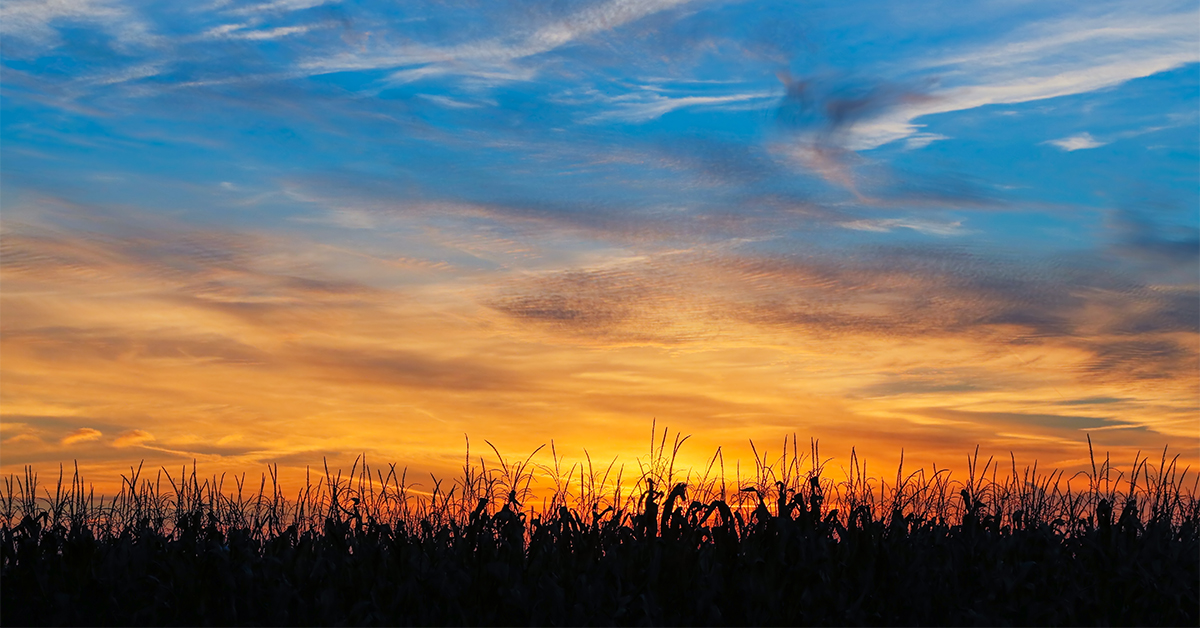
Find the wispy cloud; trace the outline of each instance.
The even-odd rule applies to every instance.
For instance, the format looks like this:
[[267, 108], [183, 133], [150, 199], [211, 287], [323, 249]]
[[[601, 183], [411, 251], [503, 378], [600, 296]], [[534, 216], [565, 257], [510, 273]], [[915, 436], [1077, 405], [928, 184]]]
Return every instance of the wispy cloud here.
[[342, 0], [275, 0], [270, 2], [256, 3], [226, 9], [227, 13], [235, 15], [255, 14], [275, 12], [299, 11], [329, 4], [337, 4]]
[[938, 222], [927, 220], [919, 220], [900, 218], [893, 218], [889, 219], [863, 219], [840, 223], [839, 225], [848, 229], [877, 232], [888, 232], [897, 228], [903, 228], [927, 234], [943, 236], [960, 235], [966, 232], [962, 225], [961, 221], [945, 222]]
[[[158, 43], [159, 39], [151, 34], [146, 22], [121, 3], [110, 0], [12, 0], [4, 3], [0, 10], [0, 34], [27, 44], [35, 44], [37, 48], [52, 46], [59, 42], [57, 26], [72, 23], [85, 23], [93, 25], [113, 35], [120, 45], [142, 45]], [[5, 48], [6, 55], [20, 54], [20, 50], [11, 46]], [[26, 54], [36, 54], [35, 50], [26, 50]]]
[[625, 95], [612, 99], [612, 108], [587, 118], [592, 122], [610, 120], [618, 120], [632, 122], [643, 122], [657, 118], [669, 112], [685, 108], [702, 108], [735, 103], [759, 102], [763, 108], [769, 107], [771, 102], [778, 95], [768, 92], [739, 93], [715, 96], [666, 96], [653, 92], [645, 91], [638, 94]]
[[1049, 140], [1045, 143], [1055, 146], [1067, 152], [1097, 148], [1105, 145], [1109, 142], [1104, 142], [1096, 140], [1090, 133], [1085, 132], [1068, 137], [1053, 140]]
[[[487, 106], [488, 103], [474, 101], [470, 102], [453, 98], [448, 96], [435, 94], [420, 94], [421, 98], [448, 108], [455, 109], [474, 109]], [[494, 102], [489, 104], [495, 105]]]
[[248, 24], [228, 24], [212, 28], [204, 33], [203, 37], [215, 39], [222, 39], [258, 41], [271, 40], [289, 36], [303, 34], [312, 30], [315, 26], [309, 25], [254, 29]]
[[1014, 104], [1095, 91], [1199, 61], [1200, 52], [1195, 45], [1195, 25], [1200, 15], [1194, 8], [1182, 11], [1167, 11], [1156, 14], [1122, 11], [1088, 19], [1069, 19], [1024, 27], [1007, 41], [924, 64], [923, 70], [941, 72], [946, 87], [930, 93], [936, 98], [899, 107], [857, 127], [852, 147], [859, 151], [918, 134], [921, 127], [912, 121], [922, 116], [1000, 104]]
[[514, 66], [518, 61], [555, 50], [588, 36], [614, 29], [647, 16], [685, 4], [688, 0], [605, 0], [590, 5], [562, 19], [549, 22], [524, 33], [515, 33], [508, 37], [471, 41], [454, 45], [430, 45], [410, 43], [400, 46], [377, 45], [374, 49], [364, 52], [345, 52], [330, 57], [312, 58], [300, 63], [299, 67], [311, 75], [351, 70], [380, 69], [398, 69], [390, 77], [393, 82], [404, 83], [430, 76], [459, 75], [503, 82], [531, 78], [532, 69]]
[[[1015, 72], [1029, 64], [1040, 65], [1050, 58], [1065, 55], [1077, 58], [1091, 56], [1097, 46], [1107, 48], [1104, 54], [1112, 54], [1115, 49], [1146, 42], [1185, 41], [1194, 34], [1194, 28], [1186, 23], [1187, 17], [1197, 15], [1194, 11], [1173, 12], [1160, 10], [1164, 5], [1151, 5], [1138, 12], [1114, 11], [1098, 16], [1077, 16], [1027, 25], [1024, 30], [1032, 33], [1032, 37], [1016, 36], [979, 49], [945, 57], [928, 63], [928, 67], [946, 69], [952, 71], [983, 67], [1000, 68], [1008, 72]], [[1183, 8], [1183, 4], [1170, 8]]]
[[924, 148], [937, 141], [950, 139], [948, 136], [935, 133], [917, 133], [909, 137], [905, 142], [906, 148], [910, 150], [917, 150]]

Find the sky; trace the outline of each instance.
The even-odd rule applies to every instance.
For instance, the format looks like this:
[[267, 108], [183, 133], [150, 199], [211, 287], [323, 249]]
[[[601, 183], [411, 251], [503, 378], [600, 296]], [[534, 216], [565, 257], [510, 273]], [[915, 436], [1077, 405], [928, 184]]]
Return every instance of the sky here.
[[652, 424], [692, 435], [679, 462], [699, 465], [721, 446], [727, 464], [767, 451], [787, 435], [820, 439], [822, 454], [844, 462], [852, 448], [882, 465], [959, 467], [969, 451], [1075, 470], [1088, 460], [1087, 438], [1121, 463], [1165, 447], [1200, 467], [1200, 12], [1194, 2], [789, 2], [646, 0], [372, 2], [297, 0], [154, 3], [95, 0], [5, 0], [0, 23], [0, 473], [77, 464], [100, 486], [137, 465], [258, 474], [270, 463], [291, 474], [364, 455], [424, 473], [454, 473], [470, 437], [472, 456], [523, 455], [550, 441], [567, 461], [587, 456], [637, 465]]

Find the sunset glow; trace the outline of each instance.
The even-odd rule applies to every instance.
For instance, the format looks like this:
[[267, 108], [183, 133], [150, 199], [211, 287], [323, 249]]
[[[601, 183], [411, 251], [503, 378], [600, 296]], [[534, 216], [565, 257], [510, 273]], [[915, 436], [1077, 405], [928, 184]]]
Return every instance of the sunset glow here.
[[121, 0], [70, 3], [12, 0], [3, 5], [0, 227], [0, 473], [78, 465], [95, 485], [112, 487], [131, 466], [252, 474], [274, 463], [292, 480], [328, 461], [346, 467], [359, 455], [408, 467], [413, 476], [454, 474], [470, 437], [472, 456], [523, 456], [552, 440], [559, 456], [636, 466], [655, 424], [689, 436], [679, 464], [703, 467], [721, 446], [727, 467], [754, 465], [750, 445], [777, 454], [783, 437], [819, 438], [822, 454], [843, 465], [853, 447], [874, 464], [956, 467], [970, 451], [1070, 470], [1087, 464], [1087, 439], [1122, 463], [1163, 448], [1200, 468], [1200, 16], [1194, 3], [747, 3], [607, 0], [554, 3], [213, 2], [149, 7]]

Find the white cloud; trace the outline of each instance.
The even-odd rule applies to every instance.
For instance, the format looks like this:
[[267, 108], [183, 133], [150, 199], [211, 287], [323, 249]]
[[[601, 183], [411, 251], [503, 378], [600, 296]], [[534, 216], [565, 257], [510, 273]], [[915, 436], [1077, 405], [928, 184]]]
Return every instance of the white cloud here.
[[535, 77], [536, 71], [531, 68], [524, 68], [509, 64], [485, 65], [471, 65], [455, 63], [437, 63], [394, 72], [388, 76], [387, 84], [392, 86], [409, 83], [428, 77], [448, 75], [453, 75], [468, 79], [473, 83], [485, 85], [495, 85], [519, 81], [529, 81]]
[[619, 97], [611, 100], [619, 104], [613, 109], [589, 118], [588, 121], [596, 121], [614, 119], [635, 122], [642, 122], [657, 118], [669, 112], [682, 108], [724, 105], [732, 103], [744, 103], [750, 101], [773, 101], [778, 98], [778, 93], [764, 91], [757, 92], [716, 96], [698, 96], [666, 97], [653, 92], [645, 92]]
[[163, 63], [148, 63], [142, 65], [125, 68], [115, 72], [101, 75], [85, 82], [92, 85], [113, 85], [140, 80], [160, 74], [165, 66]]
[[390, 77], [393, 82], [407, 82], [428, 76], [441, 75], [464, 75], [500, 82], [512, 80], [527, 80], [533, 71], [514, 67], [515, 61], [554, 50], [586, 36], [613, 29], [642, 18], [686, 3], [691, 0], [609, 0], [591, 6], [568, 17], [543, 26], [523, 37], [494, 39], [442, 47], [408, 43], [371, 53], [347, 52], [335, 56], [311, 59], [299, 65], [310, 74], [323, 74], [342, 71], [390, 68], [404, 68]]
[[250, 26], [250, 23], [238, 23], [236, 24], [223, 24], [209, 29], [202, 34], [201, 37], [206, 38], [216, 38], [225, 37], [237, 31]]
[[297, 11], [327, 4], [336, 4], [341, 0], [275, 0], [277, 1], [255, 4], [236, 8], [226, 11], [230, 14], [241, 15], [255, 13]]
[[961, 235], [967, 232], [962, 227], [961, 221], [945, 222], [939, 222], [917, 219], [898, 219], [865, 219], [839, 223], [839, 226], [853, 230], [875, 232], [890, 232], [898, 228], [906, 228], [925, 234], [942, 236]]
[[1067, 152], [1078, 150], [1091, 149], [1106, 145], [1107, 142], [1098, 141], [1088, 133], [1084, 132], [1073, 136], [1049, 141], [1044, 143], [1056, 146]]
[[[482, 102], [468, 102], [441, 95], [425, 94], [420, 94], [419, 97], [421, 98], [448, 108], [457, 109], [469, 109], [480, 108], [486, 105]], [[494, 105], [494, 102], [488, 103]]]
[[1200, 61], [1200, 48], [1196, 44], [1196, 26], [1200, 13], [1193, 9], [1186, 12], [1154, 15], [1134, 13], [1114, 13], [1090, 19], [1065, 20], [1021, 29], [1034, 35], [1000, 43], [974, 51], [921, 64], [918, 70], [943, 72], [943, 82], [959, 84], [931, 94], [932, 99], [897, 108], [855, 126], [849, 146], [855, 150], [864, 150], [917, 135], [922, 127], [911, 122], [921, 116], [1000, 104], [1013, 104], [1095, 91]]
[[582, 37], [604, 31], [613, 29], [646, 16], [684, 4], [691, 0], [612, 0], [591, 6], [565, 19], [548, 25], [538, 30], [525, 43], [521, 56], [527, 56], [554, 49]]
[[1130, 44], [1139, 45], [1174, 39], [1186, 39], [1195, 35], [1195, 20], [1186, 15], [1174, 14], [1151, 15], [1143, 12], [1138, 15], [1114, 14], [1088, 18], [1072, 18], [1032, 26], [1033, 37], [998, 44], [978, 50], [929, 62], [926, 67], [953, 70], [988, 68], [1013, 69], [1030, 63], [1039, 64], [1052, 57], [1079, 62], [1093, 56], [1097, 45], [1110, 49]]
[[[120, 45], [153, 44], [158, 38], [150, 34], [144, 22], [119, 5], [103, 0], [5, 0], [0, 6], [0, 35], [38, 44], [40, 47], [53, 46], [60, 40], [54, 24], [73, 21], [97, 24], [114, 37]], [[11, 48], [5, 52], [11, 54]]]
[[103, 3], [85, 0], [9, 0], [0, 5], [0, 33], [35, 38], [53, 37], [54, 31], [50, 25], [54, 20], [75, 19], [94, 21], [110, 20], [120, 16], [120, 11]]
[[302, 34], [312, 30], [313, 26], [309, 25], [303, 26], [281, 27], [266, 29], [261, 29], [235, 33], [225, 35], [226, 38], [234, 39], [253, 40], [270, 40], [292, 35]]
[[910, 150], [915, 150], [923, 148], [931, 144], [936, 141], [950, 139], [949, 136], [933, 133], [918, 133], [909, 137], [905, 143], [905, 147]]

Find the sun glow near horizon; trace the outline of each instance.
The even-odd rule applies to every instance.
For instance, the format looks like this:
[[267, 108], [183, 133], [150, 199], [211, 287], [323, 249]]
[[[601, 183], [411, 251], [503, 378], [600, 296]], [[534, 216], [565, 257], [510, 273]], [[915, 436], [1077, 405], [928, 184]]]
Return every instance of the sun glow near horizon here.
[[[259, 473], [270, 462], [297, 470], [329, 457], [342, 465], [358, 453], [444, 475], [460, 464], [463, 434], [500, 444], [508, 456], [554, 441], [576, 463], [584, 453], [630, 463], [645, 450], [645, 431], [651, 420], [693, 436], [684, 456], [695, 467], [720, 446], [733, 461], [752, 464], [748, 440], [769, 444], [788, 434], [817, 438], [839, 459], [855, 447], [868, 459], [890, 465], [904, 447], [910, 461], [954, 467], [977, 444], [996, 456], [1012, 451], [1050, 466], [1081, 467], [1086, 433], [1124, 458], [1169, 444], [1190, 461], [1195, 459], [1188, 377], [1142, 383], [1080, 377], [1090, 355], [1064, 342], [1010, 343], [1021, 328], [998, 326], [965, 337], [935, 330], [910, 332], [901, 342], [870, 327], [814, 331], [719, 308], [722, 303], [753, 303], [754, 289], [738, 292], [737, 280], [723, 280], [722, 292], [666, 285], [667, 296], [642, 299], [634, 313], [580, 322], [590, 311], [559, 298], [543, 298], [563, 310], [530, 323], [510, 313], [519, 306], [528, 319], [529, 301], [493, 296], [495, 279], [466, 278], [453, 285], [371, 286], [334, 276], [295, 278], [254, 266], [280, 259], [284, 252], [237, 250], [250, 268], [185, 269], [129, 260], [132, 243], [66, 242], [8, 236], [4, 269], [4, 472], [79, 459], [93, 481], [111, 482], [136, 459], [171, 468], [198, 458], [210, 471]], [[52, 251], [72, 251], [70, 267], [53, 258]], [[157, 237], [170, 248], [172, 238], [200, 237], [166, 233]], [[193, 254], [218, 258], [231, 253], [219, 250]], [[531, 281], [519, 271], [508, 285]]]

